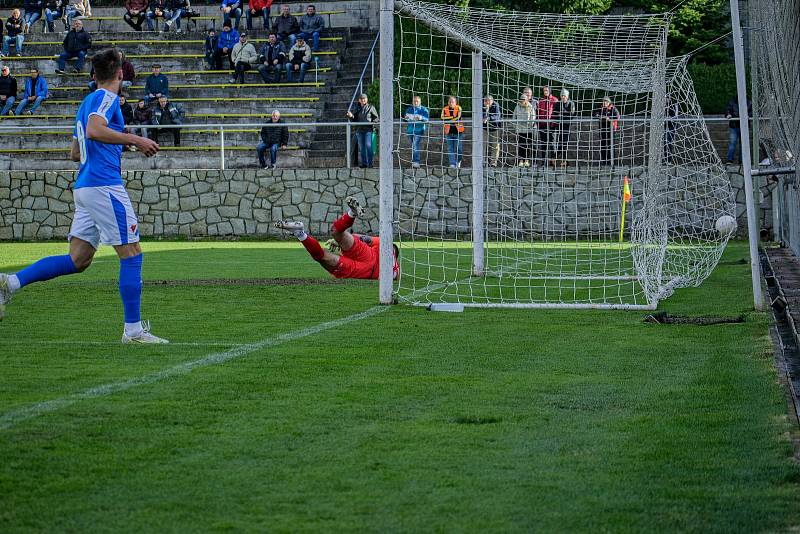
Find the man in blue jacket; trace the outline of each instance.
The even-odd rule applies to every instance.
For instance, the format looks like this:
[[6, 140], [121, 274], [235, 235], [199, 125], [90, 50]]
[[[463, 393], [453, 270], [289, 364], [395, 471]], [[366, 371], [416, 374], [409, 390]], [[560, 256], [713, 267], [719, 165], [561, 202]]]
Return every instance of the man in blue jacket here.
[[152, 67], [152, 74], [148, 76], [145, 82], [145, 94], [144, 99], [146, 104], [150, 104], [151, 100], [159, 98], [162, 96], [168, 96], [169, 90], [168, 80], [166, 76], [161, 73], [161, 64], [154, 64]]
[[427, 123], [429, 120], [429, 110], [421, 104], [421, 100], [420, 96], [416, 95], [412, 97], [412, 105], [407, 108], [405, 112], [404, 119], [409, 122], [407, 128], [407, 132], [412, 148], [412, 168], [419, 168], [421, 162], [420, 145], [427, 128]]
[[[25, 80], [25, 90], [18, 107], [17, 106], [16, 115], [22, 115], [23, 113], [30, 115], [37, 111], [41, 104], [48, 96], [48, 85], [44, 77], [40, 75], [38, 68], [32, 67], [30, 70], [30, 77]], [[25, 111], [26, 106], [31, 105], [29, 110]]]
[[319, 48], [320, 35], [325, 26], [324, 20], [321, 16], [316, 14], [315, 5], [309, 5], [305, 15], [299, 20], [300, 33], [297, 37], [301, 37], [307, 41], [312, 40], [312, 51], [317, 52]]
[[223, 23], [223, 30], [219, 35], [215, 57], [215, 65], [217, 70], [221, 70], [222, 66], [222, 57], [224, 56], [228, 58], [230, 70], [235, 70], [235, 66], [231, 60], [231, 56], [233, 48], [239, 41], [240, 37], [239, 32], [233, 29], [230, 19]]
[[220, 10], [223, 12], [223, 25], [230, 22], [232, 16], [235, 20], [235, 28], [238, 30], [241, 17], [243, 12], [242, 7], [242, 0], [221, 0]]

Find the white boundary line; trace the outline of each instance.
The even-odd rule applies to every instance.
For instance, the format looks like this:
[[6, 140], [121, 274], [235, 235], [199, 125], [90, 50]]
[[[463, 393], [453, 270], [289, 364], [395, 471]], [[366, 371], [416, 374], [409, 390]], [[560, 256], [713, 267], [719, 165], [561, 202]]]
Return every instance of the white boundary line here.
[[[13, 340], [11, 341], [3, 341], [4, 346], [8, 345], [23, 346], [66, 346], [77, 347], [88, 346], [113, 347], [122, 346], [120, 341], [90, 341], [68, 340]], [[248, 345], [244, 343], [218, 341], [211, 341], [207, 342], [173, 342], [169, 344], [170, 346], [189, 347], [203, 347], [207, 348], [214, 347], [224, 347], [233, 348]]]
[[89, 400], [107, 396], [140, 386], [149, 385], [170, 378], [186, 375], [198, 368], [220, 364], [246, 356], [256, 351], [277, 346], [318, 333], [377, 315], [389, 309], [389, 306], [375, 306], [365, 311], [327, 322], [272, 337], [253, 343], [241, 345], [222, 352], [212, 353], [200, 359], [184, 363], [146, 375], [119, 382], [114, 382], [96, 386], [74, 394], [16, 409], [0, 415], [0, 430], [9, 429], [20, 423], [74, 404], [83, 400]]

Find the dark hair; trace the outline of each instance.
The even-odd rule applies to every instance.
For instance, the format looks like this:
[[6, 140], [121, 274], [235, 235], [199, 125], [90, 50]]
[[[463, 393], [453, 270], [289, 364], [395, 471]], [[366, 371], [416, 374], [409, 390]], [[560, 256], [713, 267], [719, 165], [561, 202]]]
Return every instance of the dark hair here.
[[95, 73], [96, 82], [99, 84], [111, 81], [115, 78], [122, 67], [122, 60], [120, 51], [115, 48], [110, 48], [101, 51], [94, 55], [92, 61]]
[[223, 22], [223, 28], [232, 28], [232, 24], [230, 20]]
[[28, 70], [32, 71], [36, 71], [38, 73], [40, 72], [39, 68], [35, 66], [33, 66]]
[[395, 255], [395, 258], [399, 260], [400, 254], [399, 247], [395, 244], [394, 243], [392, 244]]
[[316, 9], [315, 5], [311, 4], [310, 3], [307, 7], [308, 10], [308, 8], [312, 8]]

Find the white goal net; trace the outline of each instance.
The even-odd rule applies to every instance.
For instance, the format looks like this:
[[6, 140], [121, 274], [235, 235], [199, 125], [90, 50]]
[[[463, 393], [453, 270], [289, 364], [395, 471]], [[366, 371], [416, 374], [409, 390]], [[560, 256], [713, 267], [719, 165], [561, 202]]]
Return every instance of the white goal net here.
[[669, 19], [666, 15], [588, 16], [489, 11], [406, 0], [396, 1], [396, 68], [393, 91], [404, 123], [395, 144], [396, 229], [401, 245], [401, 277], [396, 291], [400, 301], [418, 304], [445, 302], [482, 306], [653, 308], [677, 288], [699, 284], [711, 273], [735, 227], [735, 204], [730, 184], [705, 128], [683, 58], [667, 60], [666, 43]]

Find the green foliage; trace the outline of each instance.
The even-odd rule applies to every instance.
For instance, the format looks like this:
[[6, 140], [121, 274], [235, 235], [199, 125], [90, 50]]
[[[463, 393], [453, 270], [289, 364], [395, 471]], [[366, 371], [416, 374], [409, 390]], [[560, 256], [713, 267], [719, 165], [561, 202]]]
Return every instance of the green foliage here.
[[[735, 66], [731, 64], [708, 65], [701, 63], [693, 63], [688, 65], [688, 71], [693, 81], [697, 97], [704, 114], [723, 114], [727, 104], [736, 93], [736, 81]], [[747, 85], [749, 89], [749, 72]]]

